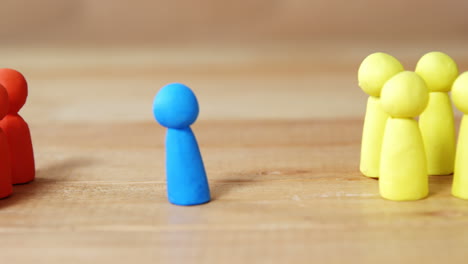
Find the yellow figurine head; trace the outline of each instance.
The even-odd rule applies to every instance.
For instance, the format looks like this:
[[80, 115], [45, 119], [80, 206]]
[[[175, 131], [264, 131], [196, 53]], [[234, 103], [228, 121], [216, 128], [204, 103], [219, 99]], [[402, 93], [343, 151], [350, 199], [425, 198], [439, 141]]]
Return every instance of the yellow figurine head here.
[[386, 82], [382, 90], [381, 97], [381, 102], [383, 110], [393, 117], [402, 118], [412, 118], [421, 114], [427, 106], [429, 98], [428, 90], [424, 81], [416, 72], [405, 71], [400, 73], [399, 73]]
[[465, 72], [459, 76], [455, 81], [452, 88], [452, 98], [454, 103], [457, 108], [465, 114], [468, 114], [468, 72]]
[[402, 64], [394, 57], [388, 54], [380, 52], [378, 52], [370, 55], [365, 58], [361, 64], [358, 71], [358, 77], [359, 85], [363, 91], [371, 96], [380, 97], [381, 91], [386, 81], [387, 81], [396, 74], [400, 72], [404, 71]]
[[446, 54], [441, 52], [429, 52], [420, 58], [417, 64], [415, 71], [418, 74], [424, 79], [428, 88], [432, 92], [449, 92], [455, 79], [457, 78], [458, 74], [458, 69], [457, 65], [453, 59]]

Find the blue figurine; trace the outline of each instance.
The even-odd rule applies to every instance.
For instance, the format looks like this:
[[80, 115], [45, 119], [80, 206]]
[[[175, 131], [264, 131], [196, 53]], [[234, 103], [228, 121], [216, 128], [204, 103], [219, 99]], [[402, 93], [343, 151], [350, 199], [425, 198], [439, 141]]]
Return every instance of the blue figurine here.
[[159, 91], [154, 100], [153, 105], [153, 112], [155, 117], [159, 124], [168, 128], [166, 136], [166, 170], [168, 199], [172, 203], [178, 205], [196, 205], [206, 203], [210, 201], [210, 191], [204, 166], [200, 151], [195, 137], [190, 127], [196, 120], [199, 112], [199, 108], [197, 98], [190, 88], [182, 84], [174, 83], [165, 86]]

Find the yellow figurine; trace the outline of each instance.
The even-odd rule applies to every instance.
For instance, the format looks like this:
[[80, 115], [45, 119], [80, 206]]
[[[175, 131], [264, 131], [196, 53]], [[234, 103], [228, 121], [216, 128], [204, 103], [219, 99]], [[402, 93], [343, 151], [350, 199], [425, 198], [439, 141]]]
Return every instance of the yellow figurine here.
[[453, 108], [448, 93], [451, 89], [453, 83], [458, 75], [458, 68], [454, 60], [446, 54], [439, 52], [431, 52], [424, 55], [417, 64], [415, 72], [423, 78], [429, 90], [429, 104], [419, 118], [419, 123], [426, 153], [429, 175], [447, 175], [453, 173], [455, 156], [455, 132]]
[[380, 170], [379, 187], [381, 196], [387, 199], [399, 201], [422, 199], [428, 195], [428, 184], [427, 165], [423, 142], [419, 127], [417, 122], [414, 118], [421, 114], [427, 105], [429, 99], [428, 90], [424, 81], [420, 76], [413, 72], [405, 71], [396, 75], [386, 82], [382, 90], [381, 97], [382, 108], [389, 116], [386, 126], [383, 140], [381, 157]]
[[370, 55], [362, 62], [358, 71], [358, 77], [359, 85], [363, 91], [369, 95], [363, 129], [361, 151], [360, 170], [365, 176], [379, 178], [380, 157], [383, 135], [388, 115], [382, 109], [380, 99], [381, 90], [385, 83], [387, 81], [397, 73], [404, 71], [402, 64], [397, 59], [390, 55], [379, 52]]
[[454, 173], [452, 189], [452, 194], [457, 197], [464, 199], [468, 199], [468, 117], [467, 119], [468, 111], [468, 72], [465, 72], [457, 78], [453, 85], [452, 92], [452, 96], [455, 106], [464, 113], [461, 123], [459, 131], [458, 143], [457, 145], [455, 163]]

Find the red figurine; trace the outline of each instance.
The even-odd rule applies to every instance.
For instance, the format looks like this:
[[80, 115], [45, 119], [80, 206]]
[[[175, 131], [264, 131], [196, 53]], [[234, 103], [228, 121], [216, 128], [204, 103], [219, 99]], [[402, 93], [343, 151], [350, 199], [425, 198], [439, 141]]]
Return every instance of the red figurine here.
[[[7, 139], [6, 135], [0, 127], [0, 198], [4, 198], [9, 196], [12, 192], [12, 183], [11, 164], [9, 151]], [[8, 112], [9, 106], [9, 101], [7, 92], [5, 88], [0, 84], [0, 120], [6, 116]]]
[[28, 93], [27, 87], [27, 83], [23, 75], [17, 71], [12, 69], [0, 69], [0, 84], [4, 86], [8, 94], [9, 102], [9, 110], [7, 116], [0, 121], [0, 127], [5, 132], [8, 142], [10, 153], [12, 173], [12, 180], [13, 184], [20, 184], [27, 183], [34, 180], [35, 176], [35, 166], [33, 150], [30, 132], [28, 125], [18, 113], [21, 108], [25, 104]]

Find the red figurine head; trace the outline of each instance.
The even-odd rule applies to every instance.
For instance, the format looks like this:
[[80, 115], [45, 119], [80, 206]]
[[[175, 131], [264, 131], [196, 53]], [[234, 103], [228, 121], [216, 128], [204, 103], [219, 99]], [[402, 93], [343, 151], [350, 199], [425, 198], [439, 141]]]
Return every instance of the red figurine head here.
[[21, 73], [17, 71], [12, 69], [5, 68], [0, 70], [0, 83], [6, 90], [8, 94], [9, 102], [9, 109], [8, 113], [13, 114], [17, 114], [24, 104], [25, 104], [28, 93], [28, 89], [27, 83], [24, 77]]
[[5, 88], [1, 85], [0, 86], [0, 120], [4, 118], [8, 113], [9, 107], [9, 99], [8, 94]]

